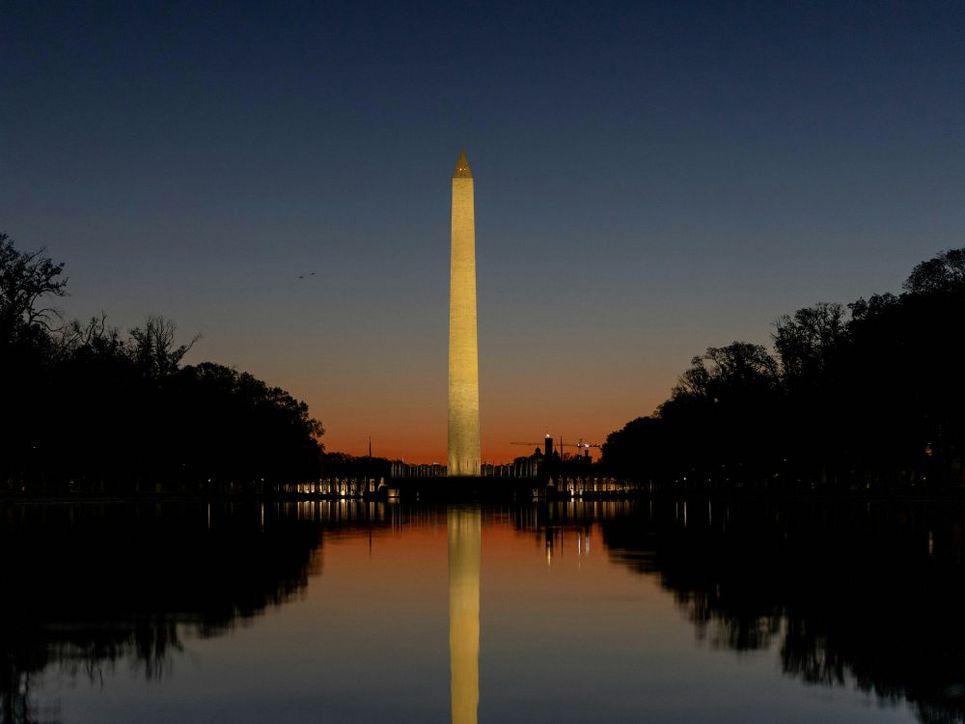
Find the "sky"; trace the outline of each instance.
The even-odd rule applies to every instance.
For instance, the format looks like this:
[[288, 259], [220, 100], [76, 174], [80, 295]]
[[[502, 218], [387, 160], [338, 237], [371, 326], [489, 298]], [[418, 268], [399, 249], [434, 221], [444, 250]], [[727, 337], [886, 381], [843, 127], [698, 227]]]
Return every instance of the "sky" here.
[[374, 454], [420, 462], [446, 460], [449, 180], [458, 152], [465, 148], [475, 176], [482, 451], [484, 461], [507, 461], [546, 434], [598, 443], [629, 420], [653, 412], [696, 353], [740, 339], [769, 345], [777, 316], [820, 301], [846, 302], [875, 292], [896, 291], [915, 263], [962, 243], [965, 224], [965, 4], [958, 2], [676, 2], [374, 3], [356, 1], [319, 3], [174, 2], [0, 3], [0, 227], [23, 249], [41, 248], [66, 265], [70, 295], [60, 302], [66, 316], [85, 318], [102, 312], [124, 331], [159, 313], [175, 321], [185, 340], [201, 335], [187, 361], [213, 360], [248, 371], [304, 400], [326, 428], [326, 448], [364, 455], [371, 435]]

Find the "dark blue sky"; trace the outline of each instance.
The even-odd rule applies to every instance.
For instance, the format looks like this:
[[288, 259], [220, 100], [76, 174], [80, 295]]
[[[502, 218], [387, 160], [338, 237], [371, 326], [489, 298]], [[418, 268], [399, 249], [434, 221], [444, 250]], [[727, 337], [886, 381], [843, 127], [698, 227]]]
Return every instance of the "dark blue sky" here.
[[3, 3], [0, 9], [0, 227], [27, 249], [42, 246], [68, 265], [72, 294], [62, 305], [69, 315], [86, 316], [104, 309], [121, 328], [159, 312], [175, 319], [186, 335], [203, 334], [194, 355], [249, 369], [307, 399], [329, 430], [329, 446], [361, 453], [370, 431], [385, 454], [444, 458], [449, 175], [460, 147], [468, 151], [476, 182], [484, 458], [505, 458], [507, 441], [551, 432], [597, 439], [662, 400], [693, 353], [740, 338], [767, 343], [776, 316], [817, 301], [845, 301], [877, 291], [896, 290], [915, 262], [965, 241], [965, 3], [317, 3]]

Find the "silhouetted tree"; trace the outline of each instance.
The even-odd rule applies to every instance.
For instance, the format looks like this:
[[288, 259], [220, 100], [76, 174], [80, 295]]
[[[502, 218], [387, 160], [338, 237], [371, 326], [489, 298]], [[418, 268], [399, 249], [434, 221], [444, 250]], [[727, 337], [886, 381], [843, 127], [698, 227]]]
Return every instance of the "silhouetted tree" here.
[[936, 257], [918, 264], [904, 283], [902, 288], [911, 293], [918, 294], [934, 292], [951, 291], [957, 288], [965, 287], [965, 248], [947, 250]]
[[603, 464], [619, 474], [666, 483], [804, 485], [929, 487], [965, 483], [965, 414], [965, 380], [960, 372], [959, 329], [965, 328], [965, 249], [950, 250], [915, 267], [901, 295], [879, 294], [849, 304], [850, 320], [841, 304], [821, 303], [778, 318], [773, 341], [780, 365], [761, 346], [744, 343], [709, 349], [682, 374], [669, 399], [650, 418], [639, 418], [609, 436], [603, 451]]
[[197, 336], [188, 344], [175, 345], [176, 325], [171, 321], [159, 316], [147, 317], [144, 327], [138, 327], [131, 330], [131, 355], [137, 368], [148, 377], [161, 378], [176, 372], [182, 360], [197, 340]]
[[386, 458], [379, 457], [355, 456], [340, 452], [324, 453], [322, 461], [323, 474], [327, 477], [348, 478], [377, 479], [381, 477], [389, 478], [391, 471], [391, 461]]
[[20, 253], [4, 234], [0, 240], [0, 372], [4, 406], [0, 421], [0, 490], [36, 493], [84, 491], [122, 493], [156, 490], [269, 492], [280, 483], [310, 480], [319, 476], [322, 426], [310, 416], [307, 406], [280, 388], [270, 386], [251, 375], [211, 363], [182, 367], [183, 360], [197, 339], [179, 344], [174, 323], [162, 317], [151, 317], [125, 337], [102, 316], [64, 323], [45, 299], [63, 295], [66, 281], [60, 278], [63, 267], [40, 253]]
[[709, 485], [720, 477], [755, 482], [765, 475], [775, 432], [779, 392], [778, 365], [763, 346], [738, 341], [724, 347], [710, 348], [702, 355], [693, 358], [691, 367], [682, 374], [669, 399], [660, 406], [655, 416], [634, 420], [622, 430], [609, 436], [603, 448], [603, 462], [615, 472], [652, 481], [670, 481], [689, 487]]
[[54, 308], [42, 305], [46, 296], [64, 296], [67, 280], [61, 278], [64, 264], [53, 262], [43, 251], [29, 252], [19, 252], [7, 234], [0, 232], [0, 344], [10, 344], [33, 331], [41, 329], [51, 331], [59, 315]]
[[846, 337], [847, 331], [844, 308], [840, 304], [820, 303], [811, 307], [800, 309], [792, 315], [783, 315], [777, 320], [774, 345], [779, 357], [783, 379], [790, 384], [810, 384], [818, 380], [825, 372], [835, 352]]

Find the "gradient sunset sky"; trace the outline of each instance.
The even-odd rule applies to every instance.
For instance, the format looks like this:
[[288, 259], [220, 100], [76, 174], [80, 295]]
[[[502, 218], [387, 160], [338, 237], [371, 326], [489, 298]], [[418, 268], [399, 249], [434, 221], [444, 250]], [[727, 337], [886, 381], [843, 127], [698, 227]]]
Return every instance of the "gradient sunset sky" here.
[[68, 316], [87, 317], [103, 311], [124, 330], [157, 313], [173, 318], [185, 338], [202, 335], [188, 361], [213, 360], [245, 369], [307, 401], [326, 428], [327, 449], [363, 454], [370, 434], [376, 454], [416, 461], [445, 460], [450, 175], [459, 150], [465, 147], [475, 175], [483, 459], [498, 462], [527, 451], [508, 442], [540, 439], [545, 432], [594, 442], [660, 403], [695, 353], [739, 339], [768, 344], [776, 316], [819, 301], [842, 301], [897, 288], [915, 263], [965, 240], [965, 2], [663, 2], [370, 3], [354, 1], [292, 3], [112, 2], [4, 2], [0, 7], [0, 226], [24, 249], [43, 248], [67, 265], [71, 295], [60, 304]]

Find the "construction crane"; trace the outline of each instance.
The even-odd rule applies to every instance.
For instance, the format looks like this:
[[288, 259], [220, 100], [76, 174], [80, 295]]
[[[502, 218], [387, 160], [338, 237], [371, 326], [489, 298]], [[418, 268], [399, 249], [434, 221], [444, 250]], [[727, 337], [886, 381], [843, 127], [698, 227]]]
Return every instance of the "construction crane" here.
[[575, 446], [575, 447], [586, 450], [590, 448], [594, 448], [601, 449], [603, 445], [599, 444], [586, 442], [581, 438]]
[[509, 443], [512, 445], [520, 445], [533, 447], [537, 449], [543, 449], [544, 453], [547, 457], [552, 456], [554, 447], [554, 441], [552, 435], [546, 434], [543, 441], [539, 442], [521, 442], [517, 441]]
[[[566, 448], [576, 448], [588, 456], [590, 448], [602, 449], [602, 445], [594, 443], [585, 442], [581, 437], [576, 444], [570, 444], [564, 443], [562, 437], [557, 447], [562, 451]], [[511, 445], [521, 445], [539, 448], [543, 447], [546, 454], [552, 454], [554, 445], [552, 436], [547, 434], [543, 442], [517, 442], [519, 441], [510, 442]]]

